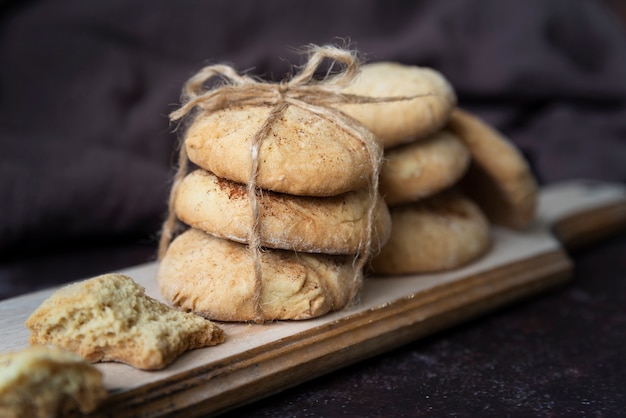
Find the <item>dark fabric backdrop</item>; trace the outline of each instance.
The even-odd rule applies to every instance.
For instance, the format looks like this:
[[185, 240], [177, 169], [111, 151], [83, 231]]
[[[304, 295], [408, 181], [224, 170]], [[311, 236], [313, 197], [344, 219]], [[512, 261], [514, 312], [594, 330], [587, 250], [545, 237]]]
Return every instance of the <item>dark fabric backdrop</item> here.
[[[68, 1], [3, 1], [0, 8], [0, 298], [19, 293], [25, 270], [31, 283], [50, 274], [45, 264], [38, 270], [21, 268], [53, 254], [79, 254], [87, 248], [105, 245], [115, 248], [143, 246], [142, 257], [152, 258], [170, 187], [177, 139], [166, 116], [177, 104], [183, 82], [206, 63], [226, 62], [269, 78], [279, 78], [300, 60], [290, 49], [311, 43], [348, 42], [369, 60], [389, 60], [438, 68], [455, 86], [461, 105], [481, 115], [504, 132], [524, 150], [542, 183], [574, 178], [591, 178], [624, 182], [626, 178], [626, 56], [625, 7], [619, 3], [588, 0], [476, 0], [368, 1], [358, 0], [301, 2], [269, 0], [170, 1], [160, 0]], [[71, 280], [84, 271], [67, 264], [60, 280]]]

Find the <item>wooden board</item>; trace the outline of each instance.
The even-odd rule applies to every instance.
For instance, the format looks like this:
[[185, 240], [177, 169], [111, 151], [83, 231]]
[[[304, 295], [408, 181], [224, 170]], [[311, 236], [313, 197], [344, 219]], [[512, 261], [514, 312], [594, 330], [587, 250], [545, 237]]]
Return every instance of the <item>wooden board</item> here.
[[[589, 182], [576, 182], [549, 187], [542, 191], [539, 219], [529, 231], [521, 233], [494, 227], [495, 246], [486, 256], [464, 268], [444, 273], [367, 279], [359, 303], [348, 309], [313, 320], [264, 324], [222, 324], [228, 340], [221, 345], [186, 353], [165, 370], [150, 372], [137, 370], [125, 365], [110, 363], [96, 365], [103, 371], [110, 396], [95, 416], [150, 417], [174, 415], [196, 416], [219, 413], [279, 391], [490, 311], [516, 300], [559, 285], [570, 277], [572, 264], [562, 244], [551, 231], [553, 227], [565, 244], [571, 242], [577, 245], [600, 238], [626, 225], [626, 195], [623, 186]], [[54, 289], [50, 289], [0, 302], [0, 352], [18, 350], [28, 345], [28, 331], [24, 325], [26, 318]], [[157, 267], [154, 263], [122, 271], [146, 287], [148, 295], [160, 298], [154, 277]]]

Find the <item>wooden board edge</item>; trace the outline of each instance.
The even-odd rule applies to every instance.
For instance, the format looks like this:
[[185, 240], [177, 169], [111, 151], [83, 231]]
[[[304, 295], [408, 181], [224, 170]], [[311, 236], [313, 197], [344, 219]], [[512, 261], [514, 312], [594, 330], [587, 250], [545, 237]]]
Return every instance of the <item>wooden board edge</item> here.
[[113, 394], [93, 416], [137, 417], [188, 416], [209, 416], [218, 414], [276, 393], [319, 376], [381, 353], [494, 310], [515, 301], [562, 284], [571, 277], [572, 263], [563, 250], [556, 250], [471, 276], [450, 285], [435, 287], [417, 295], [409, 295], [389, 304], [352, 315], [206, 366], [200, 367], [162, 381], [119, 394]]
[[602, 240], [622, 232], [626, 229], [626, 200], [622, 200], [616, 202], [570, 215], [555, 222], [551, 227], [553, 233], [568, 251], [576, 251], [582, 249]]

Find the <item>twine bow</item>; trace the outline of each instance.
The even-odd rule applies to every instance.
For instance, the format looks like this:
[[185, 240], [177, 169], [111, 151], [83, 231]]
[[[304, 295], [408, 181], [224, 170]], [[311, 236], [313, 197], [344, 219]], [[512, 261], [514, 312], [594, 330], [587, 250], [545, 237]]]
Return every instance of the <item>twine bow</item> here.
[[[353, 52], [331, 46], [311, 46], [309, 53], [309, 59], [298, 75], [278, 83], [263, 82], [248, 76], [238, 74], [232, 67], [225, 65], [214, 65], [203, 68], [186, 83], [183, 92], [183, 105], [169, 115], [172, 121], [179, 121], [194, 110], [211, 112], [236, 106], [272, 106], [269, 115], [253, 138], [250, 148], [252, 167], [247, 180], [247, 194], [251, 205], [253, 224], [249, 232], [248, 245], [254, 262], [255, 284], [254, 294], [255, 320], [260, 323], [265, 320], [260, 302], [262, 286], [261, 255], [261, 239], [259, 229], [259, 205], [257, 197], [257, 178], [259, 170], [259, 152], [261, 144], [275, 124], [289, 106], [296, 106], [332, 121], [355, 135], [363, 144], [367, 150], [372, 168], [369, 190], [371, 199], [367, 214], [368, 218], [366, 235], [367, 239], [361, 243], [354, 266], [355, 272], [352, 288], [351, 301], [359, 293], [362, 282], [362, 268], [369, 258], [372, 248], [372, 232], [378, 189], [378, 178], [383, 149], [372, 133], [359, 123], [333, 106], [338, 104], [371, 103], [411, 99], [415, 97], [374, 98], [347, 94], [340, 92], [353, 81], [360, 69], [360, 63]], [[179, 167], [173, 182], [169, 203], [169, 215], [163, 226], [158, 257], [162, 258], [179, 225], [174, 210], [174, 204], [178, 187], [187, 172], [188, 161], [185, 146], [181, 145], [179, 157]], [[331, 64], [325, 78], [315, 81], [314, 76], [325, 60], [329, 60]], [[218, 76], [227, 83], [212, 89], [205, 89], [206, 82]], [[343, 65], [343, 71], [329, 75], [336, 63]]]

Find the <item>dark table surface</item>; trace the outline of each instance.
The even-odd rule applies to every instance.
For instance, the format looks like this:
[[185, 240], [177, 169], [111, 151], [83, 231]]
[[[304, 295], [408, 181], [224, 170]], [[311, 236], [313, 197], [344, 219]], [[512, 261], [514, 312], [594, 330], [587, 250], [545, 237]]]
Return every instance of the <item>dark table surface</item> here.
[[[490, 416], [611, 417], [624, 416], [626, 404], [626, 234], [621, 233], [570, 254], [576, 266], [572, 280], [558, 289], [532, 297], [487, 315], [364, 361], [346, 367], [228, 413], [226, 417], [318, 417], [341, 416], [380, 417], [424, 416]], [[84, 249], [30, 260], [19, 260], [0, 271], [0, 275], [8, 276], [13, 279], [3, 290], [3, 298], [72, 279], [151, 260], [154, 248], [150, 245], [133, 244], [126, 247]]]

